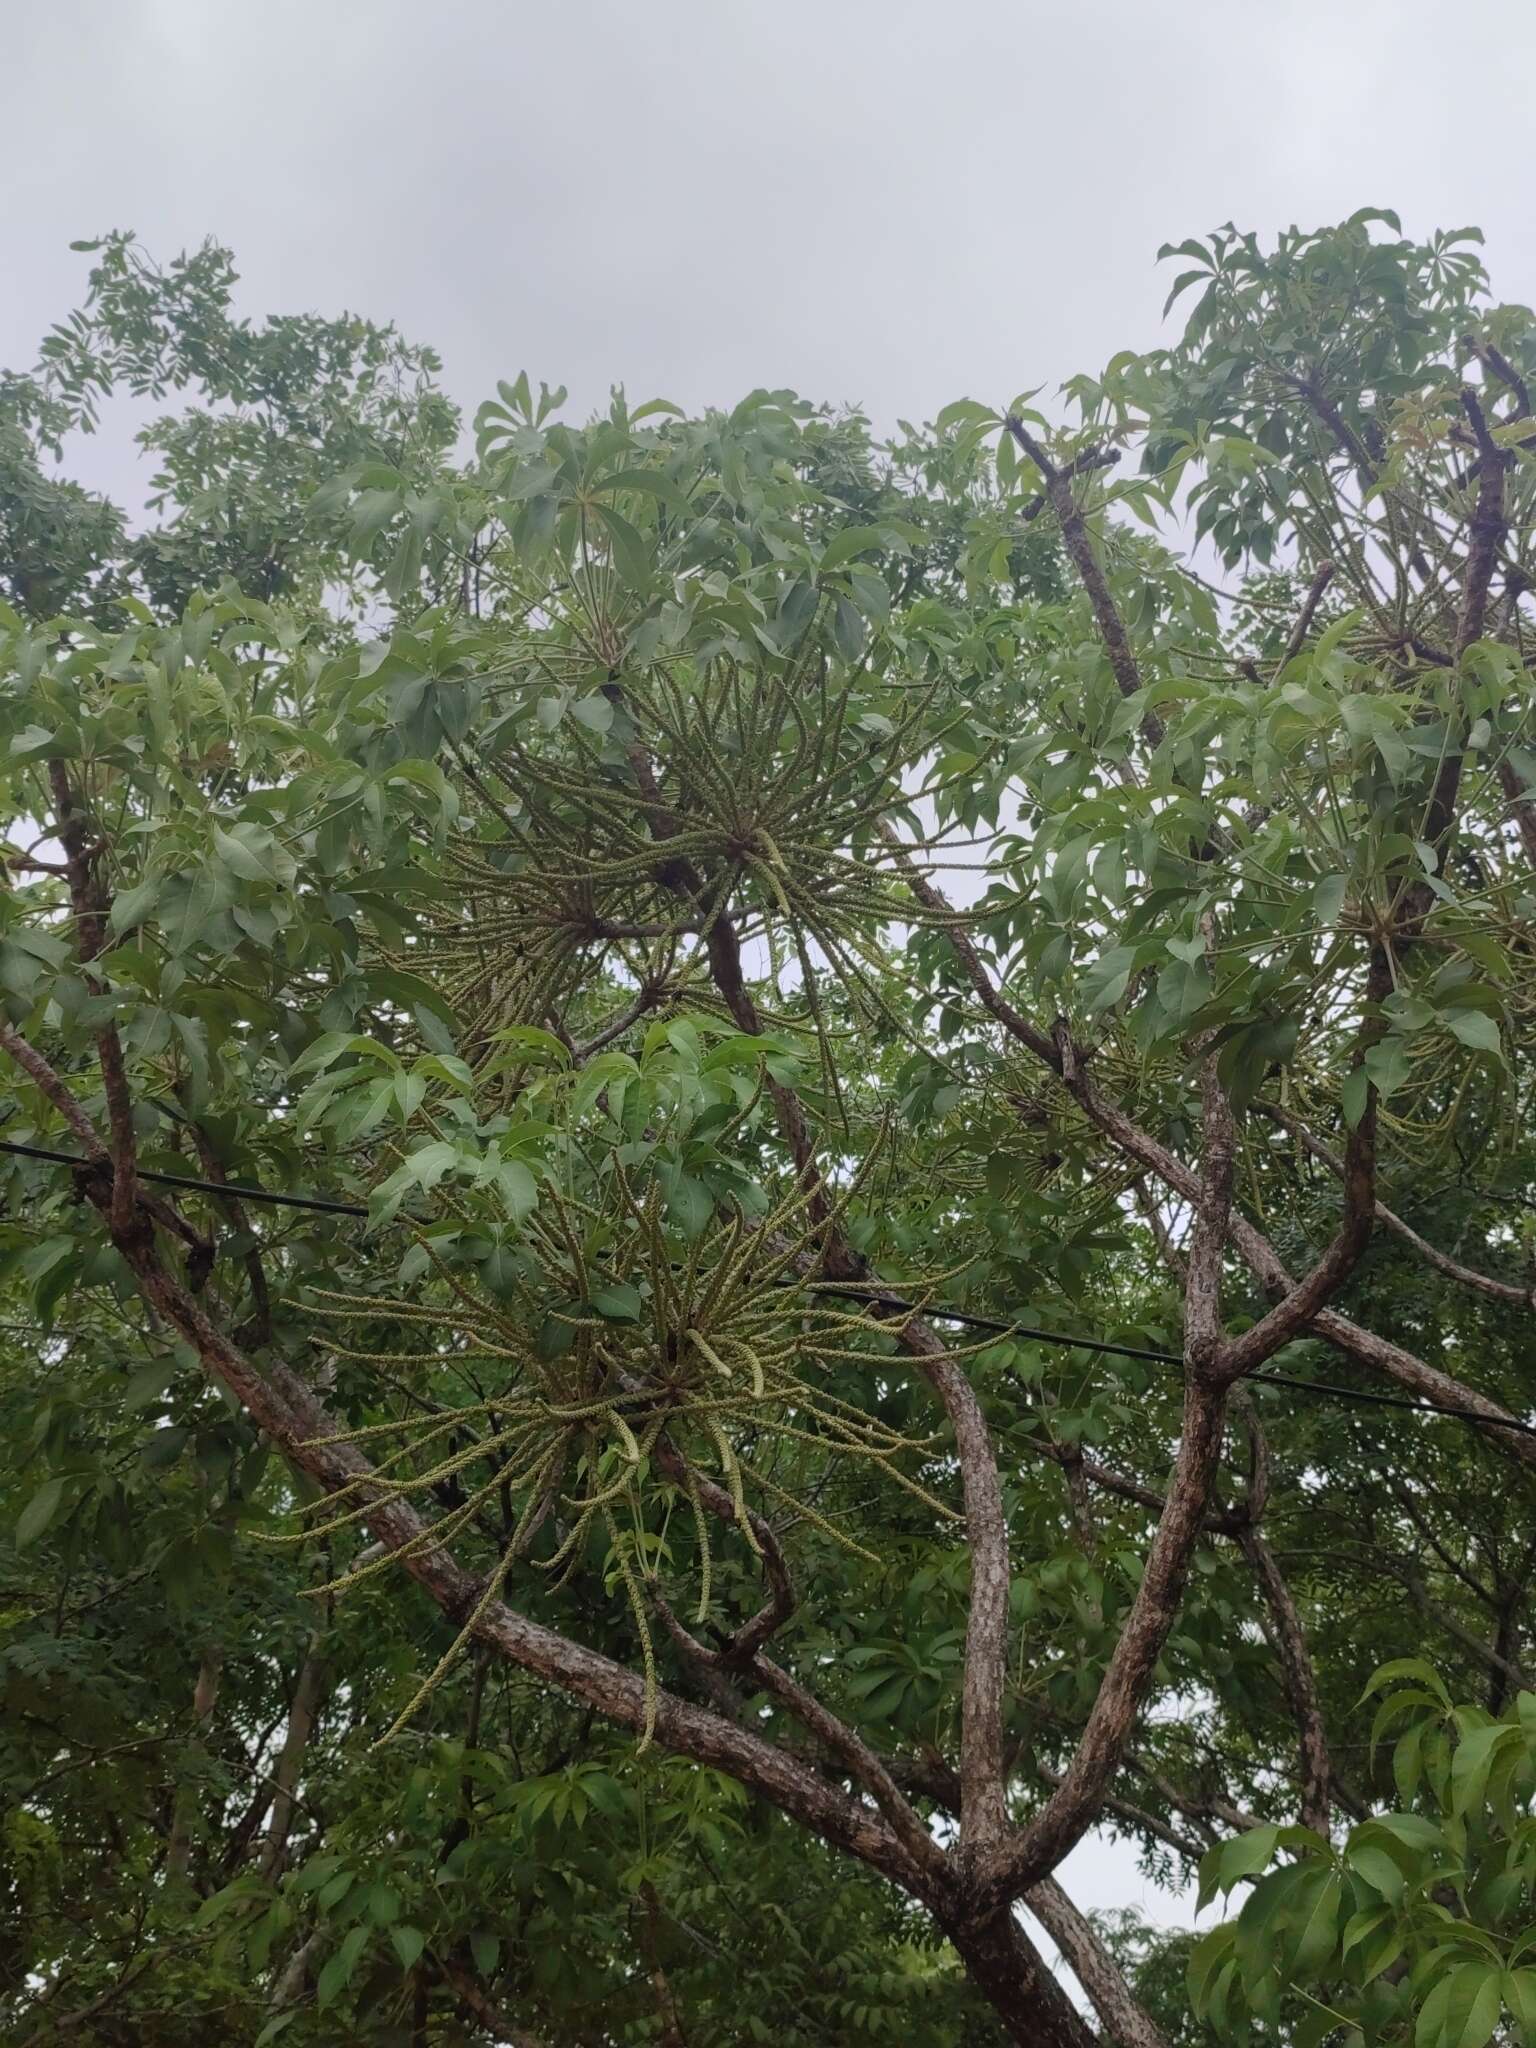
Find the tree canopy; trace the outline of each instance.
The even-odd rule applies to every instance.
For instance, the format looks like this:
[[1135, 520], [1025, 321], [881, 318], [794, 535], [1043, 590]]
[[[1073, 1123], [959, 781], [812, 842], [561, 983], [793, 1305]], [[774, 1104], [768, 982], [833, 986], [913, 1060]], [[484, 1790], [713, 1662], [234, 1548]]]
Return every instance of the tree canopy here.
[[[1532, 613], [1536, 315], [1492, 300], [1470, 228], [1416, 242], [1369, 210], [1268, 246], [1231, 226], [1168, 251], [1183, 334], [1062, 390], [963, 400], [894, 433], [780, 390], [700, 414], [619, 391], [589, 420], [521, 373], [462, 426], [432, 352], [362, 318], [236, 318], [230, 253], [210, 244], [161, 270], [124, 234], [94, 244], [85, 300], [0, 387], [0, 1192], [0, 1716], [0, 2013], [17, 2041], [640, 2044], [1363, 2042], [1453, 2048], [1536, 2035], [1536, 1709], [1528, 1593], [1536, 1570], [1536, 1145], [1529, 1125], [1536, 1004], [1536, 613]], [[1157, 1876], [1229, 1902], [1199, 1941], [1079, 1909], [1056, 1872], [1092, 1829]], [[120, 392], [170, 406], [140, 437], [156, 475], [139, 521], [64, 477], [59, 462]]]

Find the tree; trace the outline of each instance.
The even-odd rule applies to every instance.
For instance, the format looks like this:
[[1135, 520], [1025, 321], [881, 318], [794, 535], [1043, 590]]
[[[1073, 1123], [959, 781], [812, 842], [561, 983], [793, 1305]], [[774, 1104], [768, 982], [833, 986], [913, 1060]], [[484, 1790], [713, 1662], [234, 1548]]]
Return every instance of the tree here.
[[[693, 1918], [694, 1856], [726, 1857], [708, 1905], [849, 1896], [788, 1954], [751, 1954], [778, 2037], [1089, 2040], [1016, 1909], [1051, 1932], [1111, 2040], [1157, 2042], [1133, 1946], [1082, 1917], [1052, 1874], [1089, 1828], [1110, 1823], [1155, 1859], [1194, 1859], [1231, 1828], [1367, 1817], [1384, 1784], [1345, 1739], [1347, 1702], [1391, 1646], [1405, 1597], [1501, 1712], [1522, 1671], [1529, 1544], [1529, 971], [1535, 841], [1529, 631], [1532, 316], [1489, 304], [1467, 231], [1419, 245], [1373, 213], [1266, 250], [1230, 229], [1181, 249], [1201, 294], [1180, 343], [1066, 387], [1079, 424], [965, 400], [889, 445], [780, 391], [696, 419], [661, 401], [566, 425], [562, 393], [503, 384], [463, 465], [426, 354], [358, 321], [232, 324], [223, 251], [159, 274], [113, 239], [86, 307], [9, 399], [19, 474], [71, 545], [68, 610], [15, 574], [3, 654], [13, 884], [0, 960], [13, 1084], [5, 1137], [79, 1162], [11, 1157], [10, 1299], [43, 1330], [8, 1392], [45, 1462], [15, 1519], [20, 1713], [43, 1722], [16, 1776], [9, 1882], [31, 1946], [13, 2000], [126, 2020], [166, 1956], [210, 2013], [264, 1985], [266, 2038], [299, 2037], [345, 2000], [358, 2028], [525, 2027], [545, 2039], [741, 2039], [750, 2028], [699, 1958], [739, 1971], [745, 1936]], [[65, 1875], [119, 1819], [81, 1809], [73, 1773], [154, 1718], [153, 1598], [120, 1600], [145, 1514], [198, 1536], [173, 1659], [185, 1690], [139, 1789], [108, 1982], [82, 1960]], [[134, 544], [80, 496], [38, 496], [48, 419], [120, 379], [213, 402], [153, 429], [170, 519]], [[1229, 591], [1167, 551], [1158, 525], [1182, 506], [1241, 583]], [[880, 1996], [831, 2007], [820, 1938], [834, 1919]], [[611, 2001], [583, 2012], [555, 1966], [564, 1951], [613, 1969]], [[106, 1636], [122, 1688], [82, 1684]]]

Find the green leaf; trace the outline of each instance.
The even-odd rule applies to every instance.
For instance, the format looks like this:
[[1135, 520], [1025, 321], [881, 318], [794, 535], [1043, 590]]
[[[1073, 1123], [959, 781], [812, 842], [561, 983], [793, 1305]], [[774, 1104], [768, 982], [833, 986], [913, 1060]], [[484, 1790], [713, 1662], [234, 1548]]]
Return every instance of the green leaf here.
[[1527, 2047], [1536, 2042], [1536, 1968], [1525, 1967], [1505, 1972], [1501, 1988], [1502, 2000], [1520, 2028]]
[[571, 1057], [568, 1049], [555, 1034], [541, 1028], [524, 1024], [515, 1024], [500, 1028], [493, 1035], [494, 1039], [516, 1052], [538, 1057], [560, 1068], [569, 1067]]
[[1351, 1070], [1342, 1083], [1340, 1094], [1341, 1106], [1345, 1120], [1350, 1129], [1356, 1129], [1364, 1116], [1370, 1099], [1371, 1076], [1363, 1065]]
[[1085, 1006], [1090, 1014], [1113, 1006], [1124, 994], [1136, 964], [1136, 948], [1118, 946], [1109, 949], [1088, 967], [1082, 978], [1081, 988]]
[[591, 1308], [605, 1318], [622, 1321], [636, 1321], [641, 1314], [642, 1298], [636, 1288], [626, 1282], [613, 1282], [590, 1289], [588, 1298]]
[[818, 566], [818, 572], [824, 575], [852, 561], [860, 555], [882, 549], [886, 544], [884, 535], [879, 528], [868, 526], [851, 526], [840, 530], [832, 536], [823, 551]]
[[1481, 1801], [1498, 1749], [1511, 1743], [1520, 1745], [1521, 1731], [1512, 1725], [1497, 1722], [1465, 1733], [1457, 1745], [1452, 1765], [1451, 1782], [1452, 1794], [1451, 1811], [1461, 1816]]
[[1497, 1963], [1479, 1961], [1461, 1964], [1434, 1982], [1419, 2014], [1414, 2030], [1414, 2048], [1483, 2048], [1496, 2026], [1502, 2002], [1503, 1972]]
[[1219, 1924], [1195, 1942], [1190, 1954], [1186, 1980], [1192, 2008], [1197, 2018], [1208, 2018], [1211, 2010], [1211, 1995], [1218, 1972], [1231, 1962], [1236, 1931], [1234, 1922]]
[[212, 829], [213, 846], [222, 864], [241, 879], [271, 883], [290, 883], [295, 875], [295, 863], [276, 843], [271, 833], [252, 825], [240, 824], [227, 832], [215, 823]]
[[609, 505], [598, 504], [593, 508], [607, 531], [613, 561], [623, 582], [633, 591], [643, 591], [649, 587], [653, 571], [651, 550], [639, 530]]
[[964, 398], [947, 404], [937, 415], [934, 424], [941, 433], [957, 425], [985, 426], [992, 424], [1001, 424], [1001, 416], [993, 410], [972, 399]]
[[370, 1888], [367, 1899], [367, 1912], [377, 1926], [386, 1926], [397, 1920], [401, 1907], [400, 1895], [393, 1887], [385, 1884], [376, 1884]]
[[714, 1213], [714, 1203], [707, 1187], [697, 1179], [685, 1174], [678, 1176], [667, 1196], [667, 1212], [670, 1219], [690, 1239], [699, 1237], [707, 1227]]
[[679, 486], [663, 474], [653, 470], [630, 469], [616, 473], [591, 486], [592, 491], [630, 490], [652, 496], [675, 510], [686, 513], [693, 509], [690, 501]]
[[54, 1477], [44, 1482], [42, 1486], [32, 1493], [16, 1522], [13, 1540], [18, 1549], [25, 1548], [46, 1531], [54, 1519], [63, 1498], [64, 1480], [60, 1477]]
[[1329, 1873], [1310, 1895], [1301, 1917], [1290, 1966], [1298, 1979], [1305, 1981], [1321, 1973], [1324, 1965], [1332, 1955], [1337, 1942], [1339, 1909], [1343, 1892], [1337, 1875]]
[[1426, 1686], [1449, 1709], [1451, 1698], [1436, 1669], [1423, 1659], [1410, 1657], [1394, 1659], [1378, 1667], [1367, 1683], [1360, 1696], [1361, 1703], [1391, 1686], [1405, 1680]]
[[1207, 1904], [1217, 1891], [1228, 1892], [1244, 1877], [1253, 1875], [1266, 1867], [1275, 1853], [1280, 1833], [1278, 1826], [1266, 1824], [1249, 1830], [1209, 1849], [1201, 1859], [1197, 1910]]
[[150, 879], [117, 894], [114, 898], [108, 920], [109, 929], [115, 937], [125, 934], [144, 922], [152, 912], [160, 894], [160, 882], [156, 879]]
[[849, 665], [857, 662], [862, 652], [865, 638], [865, 622], [858, 609], [846, 598], [840, 595], [834, 599], [831, 621], [833, 644], [840, 657]]
[[1501, 1037], [1497, 1023], [1491, 1016], [1476, 1010], [1460, 1010], [1443, 1013], [1446, 1028], [1461, 1042], [1474, 1050], [1499, 1055], [1501, 1051]]
[[402, 1967], [410, 1971], [421, 1957], [426, 1944], [425, 1935], [415, 1926], [407, 1924], [398, 1924], [390, 1928], [389, 1939]]
[[1394, 1902], [1402, 1897], [1406, 1887], [1406, 1879], [1397, 1862], [1382, 1848], [1367, 1843], [1357, 1847], [1351, 1847], [1348, 1854], [1349, 1867], [1389, 1901]]
[[513, 1223], [520, 1222], [538, 1206], [538, 1184], [531, 1169], [520, 1159], [489, 1158], [478, 1177], [494, 1185], [500, 1194], [508, 1216]]
[[596, 693], [573, 701], [570, 706], [571, 717], [588, 729], [601, 736], [606, 735], [612, 727], [614, 716], [614, 703], [600, 693]]

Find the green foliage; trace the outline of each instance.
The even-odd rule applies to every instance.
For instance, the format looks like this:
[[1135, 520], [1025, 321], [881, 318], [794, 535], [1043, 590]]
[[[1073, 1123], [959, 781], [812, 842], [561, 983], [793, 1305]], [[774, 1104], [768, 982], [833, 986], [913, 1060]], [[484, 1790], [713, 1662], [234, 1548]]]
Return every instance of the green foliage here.
[[[107, 1129], [103, 1035], [120, 1045], [139, 1166], [187, 1226], [156, 1241], [208, 1317], [270, 1375], [306, 1379], [377, 1476], [317, 1497], [141, 1296], [80, 1175], [13, 1153], [0, 1165], [0, 2016], [22, 2042], [73, 2016], [103, 2041], [448, 2041], [510, 2020], [555, 2045], [665, 2040], [670, 2000], [693, 2043], [994, 2042], [999, 2022], [925, 1912], [724, 1776], [628, 1736], [472, 1643], [479, 1606], [444, 1615], [369, 1538], [369, 1505], [413, 1504], [490, 1599], [674, 1693], [718, 1707], [682, 1634], [723, 1660], [738, 1720], [803, 1765], [808, 1731], [731, 1651], [789, 1576], [771, 1657], [889, 1766], [941, 1839], [951, 1837], [971, 1570], [953, 1436], [875, 1291], [1026, 1326], [933, 1348], [973, 1386], [997, 1453], [1010, 1560], [1005, 1730], [1013, 1807], [1036, 1811], [1066, 1770], [1138, 1592], [1180, 1430], [1179, 1291], [1163, 1252], [1189, 1218], [979, 998], [957, 934], [1026, 1020], [1179, 1163], [1199, 1161], [1205, 1053], [1235, 1107], [1240, 1211], [1300, 1271], [1337, 1228], [1332, 1152], [1374, 1112], [1383, 1203], [1443, 1258], [1379, 1230], [1340, 1304], [1382, 1341], [1530, 1413], [1532, 879], [1517, 827], [1536, 774], [1529, 609], [1532, 449], [1509, 383], [1536, 373], [1531, 315], [1491, 304], [1464, 235], [1414, 245], [1383, 215], [1263, 248], [1231, 229], [1178, 252], [1200, 294], [1180, 342], [1071, 384], [1072, 427], [1013, 404], [1066, 482], [1135, 667], [1117, 666], [1049, 489], [994, 407], [968, 399], [880, 444], [866, 420], [767, 390], [694, 418], [662, 400], [571, 422], [564, 393], [516, 377], [478, 412], [469, 456], [429, 352], [353, 316], [236, 320], [229, 253], [211, 245], [160, 271], [123, 235], [96, 246], [86, 301], [0, 389], [0, 1009]], [[1529, 2026], [1531, 1469], [1470, 1429], [1299, 1390], [1315, 1379], [1380, 1392], [1309, 1334], [1247, 1391], [1104, 1823], [1152, 1875], [1250, 1892], [1234, 1920], [1188, 1946], [1123, 1923], [1102, 1940], [1169, 2039], [1328, 2036], [1451, 2048]], [[146, 430], [158, 523], [144, 532], [54, 472], [53, 452], [122, 392], [175, 406]], [[1475, 377], [1508, 459], [1504, 580], [1467, 645], [1448, 570], [1475, 509], [1465, 379]], [[1350, 1833], [1332, 1844], [1297, 1827], [1295, 1702], [1255, 1539], [1289, 1588]], [[8, 1142], [79, 1152], [48, 1093], [8, 1063], [0, 1124]], [[1388, 1674], [1372, 1742], [1347, 1735], [1359, 1691], [1401, 1647], [1405, 1610], [1431, 1664]], [[1236, 578], [1216, 592], [1160, 538], [1185, 507]], [[92, 901], [70, 897], [61, 789], [88, 840]], [[1268, 1306], [1234, 1260], [1226, 1275], [1229, 1330]], [[1449, 759], [1461, 764], [1454, 837], [1431, 820]], [[1390, 991], [1367, 1000], [1367, 963], [1390, 940]], [[1297, 629], [1321, 561], [1334, 579]]]
[[1213, 1848], [1202, 1864], [1201, 1902], [1251, 1881], [1241, 1912], [1200, 1939], [1189, 1961], [1189, 1989], [1195, 2009], [1224, 2038], [1271, 2038], [1276, 2027], [1296, 2043], [1322, 2042], [1340, 2028], [1367, 2044], [1412, 2043], [1414, 2048], [1482, 2048], [1501, 2028], [1522, 2041], [1536, 2036], [1536, 1694], [1524, 1690], [1501, 1716], [1476, 1706], [1453, 1706], [1439, 1675], [1420, 1659], [1399, 1659], [1378, 1670], [1366, 1693], [1381, 1696], [1371, 1731], [1372, 1753], [1388, 1742], [1399, 1809], [1370, 1815], [1333, 1846], [1306, 1828], [1259, 1827]]

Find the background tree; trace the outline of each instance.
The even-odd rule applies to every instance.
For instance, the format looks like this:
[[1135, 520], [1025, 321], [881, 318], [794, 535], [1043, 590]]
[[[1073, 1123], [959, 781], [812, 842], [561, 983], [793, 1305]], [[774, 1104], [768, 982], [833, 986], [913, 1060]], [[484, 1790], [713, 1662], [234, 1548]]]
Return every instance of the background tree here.
[[[14, 572], [5, 644], [11, 888], [1, 955], [12, 1143], [68, 1152], [77, 1170], [12, 1154], [7, 1235], [16, 1516], [4, 1682], [14, 1744], [3, 1897], [21, 1958], [8, 1988], [24, 2038], [75, 2027], [419, 2040], [471, 2024], [508, 2039], [1088, 2040], [1017, 1909], [1051, 1932], [1108, 2038], [1142, 2048], [1194, 2023], [1169, 2000], [1169, 1952], [1081, 1917], [1051, 1874], [1088, 1829], [1107, 1823], [1168, 1871], [1242, 1830], [1248, 1876], [1287, 1838], [1296, 1868], [1393, 1794], [1351, 1711], [1410, 1611], [1459, 1692], [1504, 1715], [1529, 1666], [1530, 981], [1530, 314], [1490, 304], [1465, 232], [1418, 246], [1370, 214], [1267, 250], [1231, 229], [1183, 249], [1201, 293], [1181, 344], [1068, 386], [1078, 426], [965, 400], [890, 446], [781, 392], [693, 420], [663, 401], [567, 426], [560, 393], [503, 385], [463, 463], [426, 354], [358, 321], [233, 323], [223, 251], [157, 273], [118, 237], [34, 375], [7, 381], [18, 535], [58, 534], [58, 583]], [[146, 435], [163, 466], [166, 526], [146, 537], [49, 477], [37, 448], [119, 382], [201, 400]], [[1166, 551], [1158, 523], [1183, 503], [1243, 582], [1228, 591]], [[1411, 1973], [1383, 2028], [1427, 2014], [1434, 1971]]]

